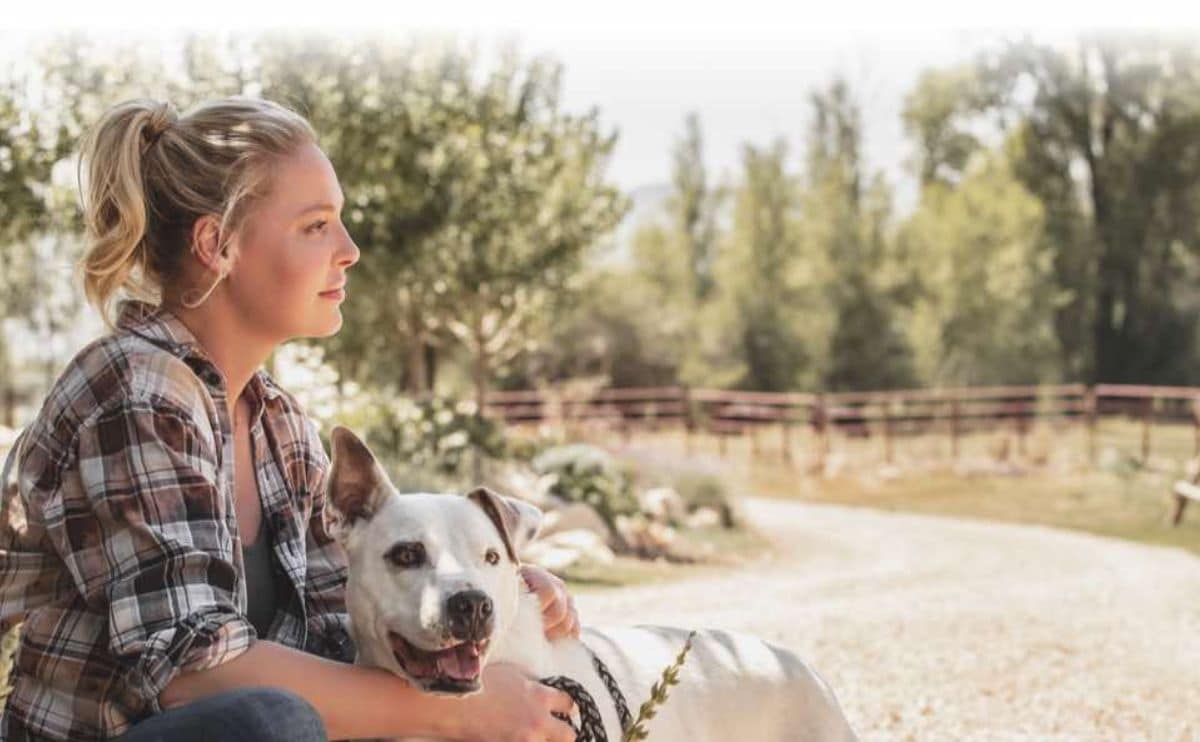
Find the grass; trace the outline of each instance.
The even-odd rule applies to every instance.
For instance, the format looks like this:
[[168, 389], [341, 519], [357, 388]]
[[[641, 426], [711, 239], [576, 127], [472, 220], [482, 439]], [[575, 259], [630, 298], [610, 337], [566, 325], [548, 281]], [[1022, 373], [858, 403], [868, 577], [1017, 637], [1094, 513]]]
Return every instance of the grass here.
[[645, 584], [652, 584], [705, 575], [734, 566], [743, 566], [771, 554], [771, 543], [753, 528], [747, 527], [728, 529], [717, 527], [705, 527], [678, 531], [673, 552], [697, 560], [693, 563], [679, 563], [662, 560], [651, 561], [619, 556], [610, 564], [579, 562], [567, 568], [560, 575], [572, 591], [594, 591]]
[[[1183, 548], [1200, 555], [1200, 507], [1193, 507], [1179, 527], [1170, 527], [1165, 521], [1171, 502], [1165, 497], [1173, 480], [1156, 473], [1118, 474], [1106, 471], [1066, 474], [1028, 474], [1017, 476], [979, 476], [966, 478], [949, 473], [928, 474], [916, 479], [900, 479], [876, 483], [855, 477], [840, 477], [823, 483], [802, 495], [805, 501], [869, 507], [876, 509], [973, 518], [1060, 527], [1151, 544]], [[752, 489], [762, 496], [797, 498], [793, 483], [773, 473], [761, 472], [752, 479]]]
[[[1144, 427], [1139, 420], [1104, 419], [1092, 435], [1077, 423], [1042, 424], [1020, 437], [1013, 428], [967, 434], [960, 438], [958, 458], [953, 458], [949, 436], [944, 431], [894, 439], [890, 459], [879, 435], [868, 438], [832, 437], [824, 471], [818, 465], [819, 442], [807, 429], [795, 428], [790, 435], [791, 461], [783, 457], [783, 437], [779, 428], [760, 430], [757, 444], [748, 436], [726, 439], [723, 456], [716, 438], [692, 435], [689, 454], [683, 433], [673, 430], [633, 435], [628, 449], [637, 448], [643, 460], [655, 460], [672, 467], [700, 466], [722, 474], [732, 491], [740, 494], [909, 512], [1053, 526], [1156, 545], [1181, 548], [1200, 555], [1200, 504], [1192, 504], [1179, 527], [1168, 525], [1173, 482], [1187, 475], [1187, 463], [1198, 451], [1197, 431], [1190, 425], [1155, 425], [1149, 429], [1150, 456], [1143, 458]], [[622, 441], [614, 436], [604, 443], [620, 449]]]

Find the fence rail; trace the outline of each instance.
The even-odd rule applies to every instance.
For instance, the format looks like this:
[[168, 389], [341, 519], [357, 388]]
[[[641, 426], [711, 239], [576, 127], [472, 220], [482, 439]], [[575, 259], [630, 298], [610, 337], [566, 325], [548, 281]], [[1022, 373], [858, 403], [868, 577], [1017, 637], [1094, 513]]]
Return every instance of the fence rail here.
[[1096, 457], [1096, 425], [1102, 417], [1123, 416], [1141, 421], [1141, 457], [1148, 459], [1153, 451], [1153, 426], [1162, 423], [1187, 424], [1194, 428], [1194, 455], [1200, 456], [1200, 387], [1164, 387], [1113, 384], [1048, 386], [1009, 386], [832, 393], [748, 392], [681, 387], [603, 389], [588, 393], [530, 390], [492, 392], [484, 412], [515, 425], [556, 421], [569, 425], [601, 426], [616, 429], [628, 437], [646, 429], [657, 430], [670, 425], [681, 427], [688, 436], [699, 433], [725, 437], [753, 434], [770, 427], [779, 427], [781, 449], [786, 460], [792, 457], [791, 433], [803, 430], [817, 438], [818, 453], [828, 452], [830, 435], [882, 439], [886, 461], [893, 459], [895, 438], [941, 432], [949, 439], [952, 456], [958, 457], [962, 437], [973, 432], [1011, 429], [1021, 447], [1035, 422], [1054, 421], [1078, 426], [1085, 433], [1088, 458]]

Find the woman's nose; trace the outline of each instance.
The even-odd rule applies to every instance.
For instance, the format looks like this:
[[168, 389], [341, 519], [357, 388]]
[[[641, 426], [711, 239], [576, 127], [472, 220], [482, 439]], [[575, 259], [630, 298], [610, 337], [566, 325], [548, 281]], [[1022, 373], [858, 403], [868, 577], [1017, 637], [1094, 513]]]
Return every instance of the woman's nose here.
[[338, 264], [343, 266], [348, 267], [358, 262], [360, 255], [360, 250], [348, 232], [343, 228], [345, 239], [342, 248], [338, 257]]

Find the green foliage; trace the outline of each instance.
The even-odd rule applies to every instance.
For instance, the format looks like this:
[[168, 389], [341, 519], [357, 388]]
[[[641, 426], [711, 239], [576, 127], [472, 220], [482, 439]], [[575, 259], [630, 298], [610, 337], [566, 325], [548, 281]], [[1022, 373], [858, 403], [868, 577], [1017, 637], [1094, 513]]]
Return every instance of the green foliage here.
[[813, 323], [818, 305], [815, 295], [806, 289], [815, 279], [796, 226], [797, 211], [796, 184], [786, 170], [787, 147], [781, 138], [767, 148], [743, 147], [743, 180], [735, 195], [733, 226], [726, 255], [720, 265], [725, 285], [719, 296], [725, 302], [721, 318], [727, 323], [742, 362], [742, 375], [737, 384], [742, 388], [762, 390], [786, 390], [815, 380], [814, 363], [826, 329], [822, 322]]
[[896, 325], [897, 298], [891, 280], [895, 277], [893, 243], [888, 232], [892, 194], [881, 176], [868, 180], [861, 158], [862, 140], [861, 112], [844, 80], [835, 80], [828, 88], [811, 94], [812, 120], [809, 135], [807, 185], [804, 197], [804, 230], [813, 251], [823, 255], [832, 268], [824, 289], [835, 318], [822, 370], [823, 388], [835, 390], [894, 388], [913, 384], [909, 346]]
[[495, 419], [476, 415], [474, 403], [441, 397], [431, 397], [418, 401], [400, 397], [390, 405], [381, 427], [368, 431], [368, 437], [406, 466], [447, 476], [464, 477], [468, 475], [469, 457], [477, 451], [490, 458], [500, 458], [506, 455], [506, 442], [502, 426]]
[[711, 474], [697, 473], [688, 471], [680, 475], [674, 482], [674, 489], [685, 501], [690, 512], [702, 508], [712, 508], [720, 514], [723, 527], [730, 528], [736, 525], [730, 496], [724, 478]]
[[668, 699], [670, 687], [679, 685], [679, 673], [691, 648], [696, 631], [691, 631], [684, 645], [672, 664], [665, 668], [659, 680], [652, 685], [650, 698], [640, 706], [638, 715], [623, 737], [623, 742], [631, 742], [635, 740], [644, 740], [648, 738], [648, 732], [645, 726], [646, 722], [655, 717], [657, 711]]
[[638, 511], [638, 503], [633, 493], [629, 475], [621, 469], [607, 452], [587, 444], [571, 444], [552, 448], [542, 452], [532, 460], [532, 469], [540, 475], [552, 474], [555, 478], [549, 489], [550, 493], [570, 502], [581, 502], [590, 505], [607, 525], [614, 540], [619, 544], [623, 541], [616, 523], [617, 515], [635, 515]]
[[[1062, 354], [1063, 376], [1091, 381], [1183, 382], [1196, 380], [1199, 297], [1193, 286], [1200, 271], [1200, 55], [1190, 42], [1151, 35], [1121, 37], [1087, 36], [1068, 46], [1053, 47], [1030, 42], [1015, 43], [980, 57], [973, 67], [974, 92], [960, 86], [958, 99], [926, 118], [941, 119], [943, 130], [961, 132], [999, 119], [1015, 141], [1005, 152], [1018, 179], [1041, 204], [1045, 217], [1044, 241], [1053, 255], [1054, 278], [1062, 298], [1055, 311], [1055, 329]], [[964, 168], [966, 161], [944, 164]]]
[[297, 103], [324, 135], [323, 143], [346, 186], [350, 230], [364, 253], [352, 279], [363, 284], [346, 303], [347, 328], [330, 346], [340, 368], [352, 378], [379, 384], [381, 368], [395, 381], [394, 369], [403, 368], [404, 387], [413, 393], [429, 389], [428, 349], [456, 345], [468, 352], [477, 402], [482, 403], [492, 373], [522, 352], [540, 335], [563, 295], [579, 288], [572, 281], [588, 248], [617, 224], [626, 207], [624, 197], [601, 176], [617, 137], [601, 131], [597, 111], [571, 115], [560, 108], [561, 68], [546, 59], [523, 62], [508, 48], [494, 67], [480, 71], [476, 52], [452, 43], [275, 39], [263, 48], [263, 94]]
[[1043, 240], [1043, 207], [1014, 177], [1003, 155], [983, 152], [954, 190], [937, 183], [927, 185], [916, 213], [907, 221], [900, 237], [912, 266], [916, 294], [907, 325], [920, 377], [936, 385], [976, 385], [1055, 381], [1060, 356], [1053, 318], [1061, 295], [1055, 284], [1053, 255]]

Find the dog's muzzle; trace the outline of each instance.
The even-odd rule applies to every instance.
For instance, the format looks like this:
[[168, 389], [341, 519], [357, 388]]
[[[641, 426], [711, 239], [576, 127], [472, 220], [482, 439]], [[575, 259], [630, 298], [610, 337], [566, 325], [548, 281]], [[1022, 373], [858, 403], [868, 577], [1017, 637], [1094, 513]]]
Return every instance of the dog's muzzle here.
[[483, 591], [468, 590], [457, 593], [449, 598], [446, 605], [447, 623], [451, 637], [460, 643], [440, 650], [425, 650], [417, 647], [395, 631], [389, 631], [388, 636], [394, 656], [404, 671], [427, 690], [458, 694], [472, 692], [479, 689], [483, 657], [486, 653], [494, 625], [494, 613], [492, 601]]

